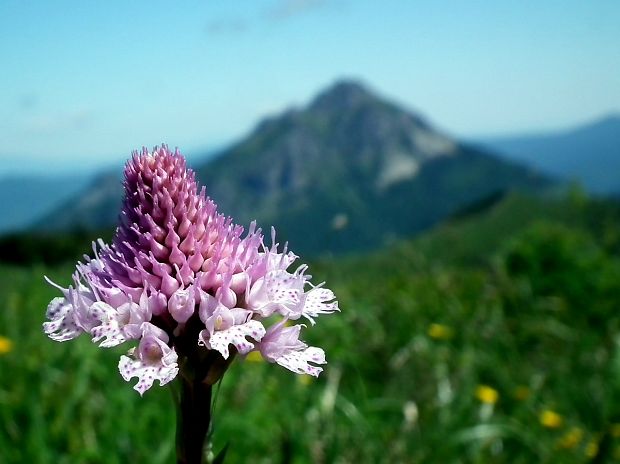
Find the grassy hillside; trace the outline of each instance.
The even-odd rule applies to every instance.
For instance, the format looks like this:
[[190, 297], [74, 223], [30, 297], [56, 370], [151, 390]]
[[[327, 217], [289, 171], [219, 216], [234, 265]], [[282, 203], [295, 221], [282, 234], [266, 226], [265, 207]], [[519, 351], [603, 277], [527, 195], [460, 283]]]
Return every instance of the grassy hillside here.
[[574, 188], [565, 196], [553, 196], [539, 197], [517, 194], [509, 194], [500, 201], [480, 211], [474, 211], [445, 222], [429, 233], [425, 233], [414, 241], [407, 243], [403, 246], [417, 249], [431, 260], [462, 264], [481, 264], [507, 244], [517, 234], [532, 225], [541, 222], [560, 223], [572, 228], [587, 231], [595, 235], [597, 240], [605, 247], [616, 252], [620, 250], [620, 231], [617, 227], [620, 222], [620, 203], [599, 199], [587, 199], [581, 190]]
[[[566, 463], [609, 462], [620, 457], [620, 261], [618, 251], [620, 222], [617, 205], [589, 200], [576, 193], [571, 197], [542, 200], [510, 195], [487, 210], [448, 223], [421, 237], [376, 254], [317, 262], [310, 268], [318, 281], [326, 278], [339, 297], [343, 313], [322, 318], [307, 340], [325, 347], [330, 364], [319, 380], [291, 375], [277, 366], [249, 360], [235, 362], [220, 386], [214, 421], [214, 449], [230, 444], [227, 462], [308, 462]], [[4, 265], [0, 267], [0, 335], [6, 338], [0, 356], [0, 456], [2, 462], [172, 463], [174, 452], [174, 413], [169, 392], [155, 387], [141, 399], [116, 373], [118, 351], [98, 349], [85, 339], [61, 345], [47, 340], [40, 329], [46, 303], [55, 293], [41, 281], [45, 272], [65, 285], [72, 270], [67, 266], [23, 268]]]

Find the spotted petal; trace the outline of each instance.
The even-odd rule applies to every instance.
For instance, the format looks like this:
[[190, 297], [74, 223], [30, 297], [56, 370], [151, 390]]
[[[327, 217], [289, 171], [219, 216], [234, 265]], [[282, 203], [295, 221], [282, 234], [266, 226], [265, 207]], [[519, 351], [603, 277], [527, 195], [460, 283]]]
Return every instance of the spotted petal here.
[[315, 347], [309, 347], [299, 351], [290, 351], [276, 359], [276, 363], [298, 374], [308, 374], [317, 377], [323, 369], [319, 367], [309, 364], [311, 362], [318, 364], [325, 364], [326, 362], [324, 351], [322, 349]]
[[133, 359], [127, 356], [123, 355], [119, 362], [119, 370], [124, 380], [129, 381], [134, 377], [138, 377], [138, 382], [133, 388], [141, 394], [150, 388], [155, 380], [159, 380], [160, 387], [166, 384], [175, 378], [179, 370], [176, 363], [168, 366], [150, 364], [138, 359]]
[[257, 312], [263, 317], [268, 317], [276, 311], [285, 316], [289, 313], [291, 309], [299, 305], [301, 295], [303, 294], [304, 276], [296, 274], [292, 274], [282, 270], [276, 270], [269, 273], [255, 282], [250, 289], [247, 296], [247, 303], [249, 308]]
[[[315, 323], [314, 318], [319, 316], [321, 314], [330, 314], [339, 310], [334, 292], [329, 289], [322, 287], [314, 287], [304, 294], [301, 306], [300, 304], [301, 315], [305, 317], [314, 325]], [[291, 315], [291, 319], [296, 318]]]
[[265, 333], [265, 329], [259, 321], [251, 320], [243, 324], [233, 325], [224, 330], [218, 330], [209, 336], [209, 331], [205, 329], [199, 333], [199, 344], [204, 345], [209, 348], [220, 352], [225, 360], [230, 356], [228, 346], [232, 343], [240, 354], [246, 354], [254, 348], [253, 343], [249, 342], [245, 337], [250, 337], [259, 342]]
[[98, 344], [102, 347], [114, 347], [128, 340], [133, 339], [140, 338], [141, 334], [141, 324], [145, 322], [145, 318], [150, 318], [150, 312], [146, 309], [137, 304], [130, 302], [125, 303], [116, 308], [106, 303], [100, 301], [92, 304], [89, 310], [89, 315], [101, 323], [90, 330], [94, 343], [104, 338], [106, 338]]
[[43, 331], [53, 340], [61, 342], [73, 339], [77, 337], [84, 332], [82, 328], [77, 325], [74, 316], [74, 307], [64, 297], [55, 297], [49, 304], [47, 310], [46, 317], [51, 321], [43, 323]]
[[138, 377], [138, 382], [134, 387], [141, 395], [150, 388], [155, 380], [159, 380], [161, 387], [175, 378], [178, 372], [177, 355], [173, 348], [167, 346], [168, 336], [164, 331], [149, 323], [145, 322], [141, 325], [142, 331], [142, 337], [138, 348], [131, 353], [132, 357], [122, 356], [119, 362], [119, 371], [122, 377], [127, 381], [134, 377]]

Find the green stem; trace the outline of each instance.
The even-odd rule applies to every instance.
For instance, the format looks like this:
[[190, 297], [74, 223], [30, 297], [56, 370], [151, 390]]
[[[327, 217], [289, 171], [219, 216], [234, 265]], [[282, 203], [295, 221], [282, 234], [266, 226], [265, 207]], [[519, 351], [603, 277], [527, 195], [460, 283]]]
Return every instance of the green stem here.
[[212, 386], [200, 381], [194, 381], [181, 377], [180, 399], [177, 411], [177, 464], [203, 464], [205, 444], [211, 420], [211, 408]]
[[180, 389], [177, 404], [177, 464], [204, 464], [205, 447], [211, 423], [212, 401], [212, 388], [222, 377], [235, 357], [236, 352], [232, 350], [227, 360], [223, 359], [219, 352], [199, 346], [196, 342], [200, 330], [204, 327], [196, 314], [187, 322], [184, 333], [175, 339], [175, 345], [179, 358], [179, 367], [178, 384]]

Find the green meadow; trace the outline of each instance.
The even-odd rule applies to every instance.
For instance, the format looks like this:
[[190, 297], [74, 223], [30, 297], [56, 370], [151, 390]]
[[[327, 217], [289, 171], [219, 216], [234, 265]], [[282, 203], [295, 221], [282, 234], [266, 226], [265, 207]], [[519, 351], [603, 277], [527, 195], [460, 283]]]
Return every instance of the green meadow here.
[[[315, 260], [310, 268], [316, 282], [325, 280], [338, 296], [342, 313], [321, 317], [305, 341], [325, 348], [329, 363], [319, 379], [296, 375], [252, 356], [236, 360], [216, 390], [212, 436], [213, 453], [228, 445], [227, 463], [291, 463], [575, 463], [620, 461], [620, 207], [616, 204], [575, 193], [542, 199], [512, 194], [482, 209], [469, 211], [423, 235], [372, 254]], [[174, 463], [175, 410], [169, 388], [154, 387], [141, 398], [118, 374], [116, 365], [123, 349], [98, 349], [86, 336], [63, 344], [51, 341], [40, 330], [48, 301], [58, 293], [43, 281], [43, 275], [68, 286], [73, 263], [33, 258], [29, 264], [1, 263], [0, 267], [0, 463]]]

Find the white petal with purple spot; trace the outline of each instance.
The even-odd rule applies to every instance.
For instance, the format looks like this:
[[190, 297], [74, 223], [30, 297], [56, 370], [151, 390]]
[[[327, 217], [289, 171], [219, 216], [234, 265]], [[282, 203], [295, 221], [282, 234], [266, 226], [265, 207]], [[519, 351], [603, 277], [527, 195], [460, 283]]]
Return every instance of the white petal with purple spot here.
[[246, 323], [238, 325], [234, 325], [224, 330], [215, 331], [209, 338], [208, 330], [203, 330], [200, 335], [200, 339], [199, 343], [206, 345], [208, 348], [219, 351], [226, 360], [230, 356], [228, 345], [233, 344], [240, 354], [246, 354], [254, 348], [254, 344], [248, 341], [245, 337], [250, 337], [259, 342], [265, 333], [265, 329], [259, 321], [251, 320]]
[[311, 362], [318, 364], [325, 364], [326, 362], [324, 351], [322, 349], [315, 347], [309, 347], [301, 351], [291, 351], [276, 359], [276, 363], [298, 374], [308, 374], [317, 377], [323, 369], [319, 367], [308, 364]]
[[73, 339], [77, 337], [84, 332], [76, 323], [74, 317], [74, 308], [64, 297], [57, 297], [52, 299], [47, 309], [46, 316], [51, 321], [43, 323], [43, 331], [53, 340], [61, 342]]
[[178, 367], [176, 363], [167, 366], [154, 364], [148, 364], [138, 359], [133, 359], [123, 355], [119, 362], [119, 371], [124, 380], [129, 381], [134, 377], [138, 377], [138, 382], [133, 388], [142, 395], [148, 389], [152, 386], [155, 380], [159, 381], [160, 386], [167, 384], [175, 378], [178, 373]]
[[333, 291], [329, 289], [321, 287], [316, 287], [311, 289], [304, 295], [301, 315], [306, 317], [314, 326], [315, 322], [313, 318], [317, 317], [321, 314], [330, 314], [339, 310], [337, 302], [334, 301], [336, 297]]

